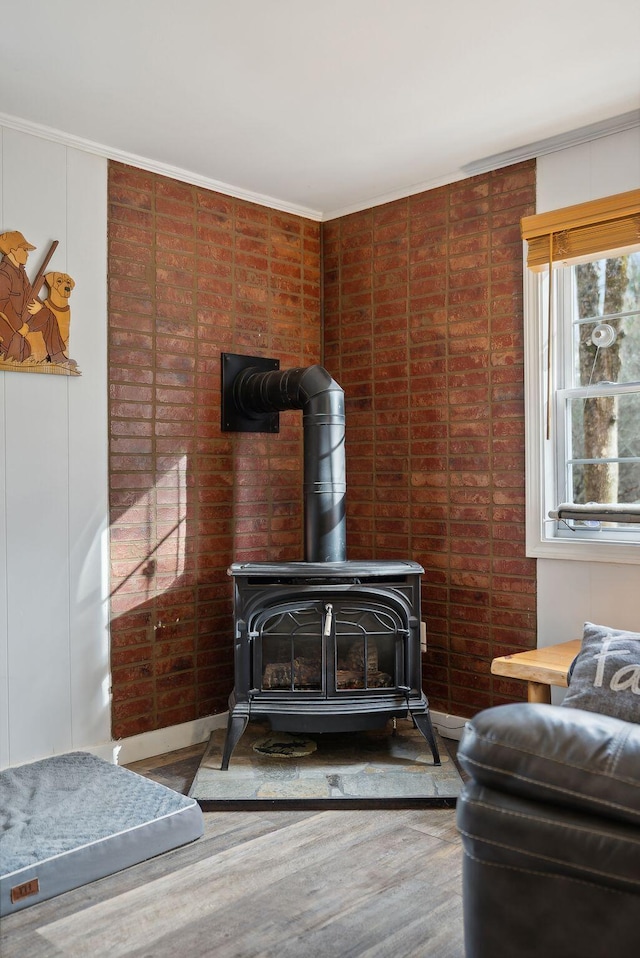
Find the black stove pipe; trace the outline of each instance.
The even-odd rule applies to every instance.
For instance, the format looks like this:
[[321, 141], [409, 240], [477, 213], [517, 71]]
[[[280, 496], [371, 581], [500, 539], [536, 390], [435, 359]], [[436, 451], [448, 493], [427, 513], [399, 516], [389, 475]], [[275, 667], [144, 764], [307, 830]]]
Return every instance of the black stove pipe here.
[[245, 415], [299, 409], [303, 410], [304, 459], [305, 562], [346, 562], [346, 492], [344, 391], [321, 365], [314, 365], [309, 367], [260, 372], [250, 367], [239, 373], [233, 384], [234, 400]]

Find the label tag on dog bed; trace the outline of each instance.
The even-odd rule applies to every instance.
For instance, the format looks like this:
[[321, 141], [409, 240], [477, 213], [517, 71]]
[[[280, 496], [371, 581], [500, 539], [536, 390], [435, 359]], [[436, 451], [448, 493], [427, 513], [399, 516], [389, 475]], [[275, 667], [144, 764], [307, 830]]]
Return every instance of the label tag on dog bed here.
[[39, 881], [37, 877], [31, 880], [11, 888], [11, 901], [13, 904], [39, 892]]

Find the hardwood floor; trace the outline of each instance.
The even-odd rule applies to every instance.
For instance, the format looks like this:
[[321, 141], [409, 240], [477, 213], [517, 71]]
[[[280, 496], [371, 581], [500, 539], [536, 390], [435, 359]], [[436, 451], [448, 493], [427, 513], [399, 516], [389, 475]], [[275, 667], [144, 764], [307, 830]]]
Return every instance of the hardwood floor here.
[[[461, 891], [461, 848], [453, 810], [430, 809], [388, 810], [268, 811], [206, 813], [203, 839], [5, 918], [0, 933], [0, 955], [7, 958], [176, 958], [386, 958], [464, 958]], [[179, 791], [187, 792], [204, 749], [204, 744], [128, 766]]]

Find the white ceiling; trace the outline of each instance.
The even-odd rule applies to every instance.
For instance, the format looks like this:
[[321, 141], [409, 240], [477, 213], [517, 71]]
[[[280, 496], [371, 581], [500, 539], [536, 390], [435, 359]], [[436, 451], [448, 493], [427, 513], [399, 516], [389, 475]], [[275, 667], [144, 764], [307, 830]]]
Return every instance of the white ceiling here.
[[0, 122], [23, 121], [31, 132], [57, 132], [93, 150], [207, 185], [322, 219], [460, 178], [478, 161], [640, 109], [640, 2], [636, 0], [230, 0], [25, 0], [3, 4], [0, 26]]

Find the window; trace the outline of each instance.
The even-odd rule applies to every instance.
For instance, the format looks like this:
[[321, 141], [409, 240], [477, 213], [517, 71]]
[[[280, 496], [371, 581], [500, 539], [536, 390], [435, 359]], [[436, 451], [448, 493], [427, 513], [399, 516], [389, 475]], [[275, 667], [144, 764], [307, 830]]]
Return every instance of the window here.
[[[630, 255], [593, 260], [583, 264], [565, 267], [560, 270], [558, 304], [558, 368], [555, 394], [556, 400], [555, 458], [557, 501], [586, 507], [589, 503], [623, 506], [640, 503], [640, 252]], [[640, 540], [640, 524], [624, 521], [631, 517], [626, 513], [613, 522], [604, 509], [595, 520], [587, 510], [573, 510], [579, 518], [568, 518], [570, 510], [565, 509], [566, 518], [557, 523], [556, 536], [620, 537]], [[611, 509], [612, 515], [621, 510]]]
[[[640, 562], [640, 190], [635, 192], [523, 220], [523, 236], [529, 240], [526, 277], [527, 415], [527, 538], [529, 555]], [[542, 234], [526, 237], [533, 224]], [[553, 263], [551, 292], [549, 288], [550, 259]], [[606, 218], [612, 208], [616, 211], [612, 220]]]

